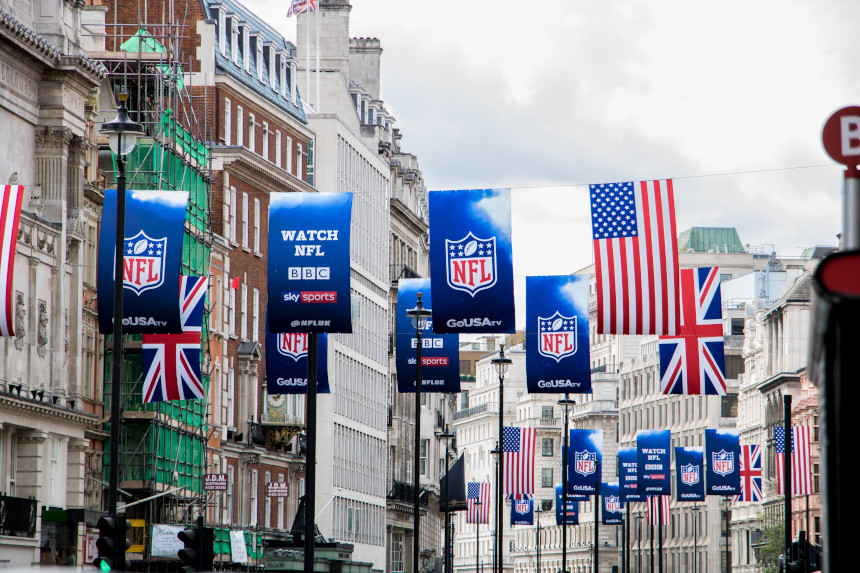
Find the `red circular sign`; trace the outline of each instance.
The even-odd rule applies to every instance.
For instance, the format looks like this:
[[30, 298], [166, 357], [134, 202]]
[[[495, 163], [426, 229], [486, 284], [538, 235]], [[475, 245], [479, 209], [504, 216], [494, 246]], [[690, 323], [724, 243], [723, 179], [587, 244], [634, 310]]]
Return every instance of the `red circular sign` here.
[[835, 111], [825, 122], [822, 133], [822, 144], [828, 155], [836, 162], [849, 166], [855, 166], [860, 165], [860, 106], [848, 106]]

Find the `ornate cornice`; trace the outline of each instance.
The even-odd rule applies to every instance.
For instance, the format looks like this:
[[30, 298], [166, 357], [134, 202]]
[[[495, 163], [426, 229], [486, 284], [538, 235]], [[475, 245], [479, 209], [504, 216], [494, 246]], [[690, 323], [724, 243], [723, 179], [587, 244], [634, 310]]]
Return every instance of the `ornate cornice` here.
[[213, 162], [220, 162], [223, 170], [239, 177], [259, 189], [274, 191], [301, 191], [312, 192], [316, 190], [302, 180], [290, 174], [286, 170], [276, 167], [275, 165], [243, 147], [235, 146], [216, 146], [212, 148]]
[[0, 392], [0, 409], [10, 409], [22, 413], [34, 414], [40, 416], [49, 417], [54, 420], [67, 421], [84, 427], [89, 426], [98, 420], [97, 416], [78, 411], [52, 405], [23, 398], [16, 397], [11, 394]]

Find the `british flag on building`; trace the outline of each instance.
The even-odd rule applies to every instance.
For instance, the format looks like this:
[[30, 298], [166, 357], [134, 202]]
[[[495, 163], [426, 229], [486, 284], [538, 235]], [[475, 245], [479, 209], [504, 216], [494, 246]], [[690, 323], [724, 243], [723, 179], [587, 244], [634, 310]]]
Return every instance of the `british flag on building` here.
[[289, 9], [288, 7], [287, 18], [307, 11], [315, 11], [316, 9], [317, 0], [292, 0]]
[[182, 276], [180, 290], [180, 306], [183, 332], [176, 334], [144, 334], [142, 342], [144, 379], [143, 388], [143, 403], [174, 400], [201, 399], [205, 397], [200, 365], [201, 361], [201, 335], [205, 296], [208, 285], [208, 277], [194, 277]]
[[740, 464], [741, 494], [735, 498], [735, 501], [758, 502], [762, 501], [762, 480], [761, 451], [759, 445], [741, 445], [741, 451]]
[[474, 524], [489, 523], [490, 499], [490, 483], [470, 482], [467, 485], [467, 523]]
[[702, 267], [702, 268], [681, 270], [681, 325], [680, 336], [661, 336], [659, 343], [662, 394], [699, 395], [703, 394], [726, 395], [722, 315], [719, 267]]

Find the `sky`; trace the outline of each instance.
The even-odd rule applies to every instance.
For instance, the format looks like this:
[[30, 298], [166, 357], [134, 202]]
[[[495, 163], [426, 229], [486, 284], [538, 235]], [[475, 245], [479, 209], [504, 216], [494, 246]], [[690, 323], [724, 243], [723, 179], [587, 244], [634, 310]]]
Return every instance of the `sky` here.
[[[673, 178], [678, 232], [693, 226], [736, 227], [742, 242], [788, 257], [811, 245], [835, 245], [841, 225], [841, 168], [825, 155], [820, 142], [822, 124], [835, 109], [859, 103], [860, 74], [850, 62], [860, 51], [860, 2], [844, 0], [813, 2], [802, 0], [704, 3], [684, 1], [623, 2], [608, 0], [545, 0], [533, 4], [506, 0], [467, 0], [459, 3], [418, 0], [352, 0], [350, 36], [379, 38], [383, 49], [381, 95], [402, 133], [401, 149], [418, 157], [428, 190], [511, 187], [515, 275], [563, 274], [578, 270], [593, 262], [587, 184]], [[243, 0], [247, 6], [295, 43], [296, 18], [286, 19], [285, 0]]]

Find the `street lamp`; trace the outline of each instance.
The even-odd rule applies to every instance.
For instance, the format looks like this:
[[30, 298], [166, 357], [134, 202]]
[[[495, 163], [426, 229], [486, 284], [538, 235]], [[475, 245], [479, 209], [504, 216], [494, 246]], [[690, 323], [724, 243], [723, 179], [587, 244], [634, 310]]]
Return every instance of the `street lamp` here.
[[504, 379], [508, 369], [512, 363], [512, 359], [504, 355], [504, 344], [500, 344], [499, 357], [491, 359], [491, 363], [496, 367], [499, 381], [499, 442], [497, 446], [499, 450], [497, 476], [497, 488], [496, 497], [497, 501], [496, 530], [496, 560], [498, 568], [498, 573], [502, 573], [503, 567], [502, 561], [503, 559], [503, 498], [502, 489], [504, 465], [504, 460], [502, 455], [504, 438], [503, 437], [503, 416], [504, 402], [503, 397]]
[[568, 408], [577, 402], [569, 398], [569, 393], [565, 393], [565, 397], [556, 403], [564, 407], [563, 441], [562, 456], [562, 501], [564, 508], [562, 527], [562, 573], [567, 573], [567, 563], [566, 559], [567, 553], [567, 517], [566, 512], [567, 506], [568, 484], [568, 477], [567, 473], [568, 467], [569, 433], [569, 412]]
[[637, 544], [638, 548], [637, 565], [637, 573], [641, 573], [641, 552], [642, 548], [641, 543], [641, 522], [643, 518], [642, 514], [638, 512], [635, 518], [637, 523]]
[[541, 523], [540, 518], [543, 511], [535, 508], [535, 515], [537, 524], [536, 533], [536, 569], [535, 573], [540, 573], [541, 557], [541, 539], [540, 535], [541, 531]]
[[697, 573], [697, 525], [698, 513], [700, 509], [695, 502], [692, 509], [693, 515], [693, 532], [694, 544], [693, 567], [693, 573]]
[[725, 537], [726, 541], [725, 545], [726, 547], [726, 573], [730, 570], [729, 557], [729, 525], [730, 527], [729, 509], [730, 499], [727, 495], [723, 500], [725, 507], [724, 515], [725, 523], [725, 529], [726, 533]]
[[422, 293], [418, 291], [416, 307], [406, 311], [407, 316], [411, 318], [412, 323], [416, 330], [416, 370], [415, 393], [415, 427], [414, 450], [413, 499], [414, 510], [413, 529], [413, 573], [419, 573], [419, 561], [420, 545], [419, 532], [420, 510], [420, 480], [419, 476], [420, 460], [420, 426], [421, 414], [420, 405], [422, 356], [421, 358], [422, 342], [422, 334], [431, 315], [431, 311], [423, 307], [422, 298]]
[[[475, 528], [476, 526], [476, 573], [480, 573], [480, 544], [479, 535], [480, 523], [480, 519], [476, 519]], [[474, 510], [474, 514], [479, 517], [480, 514], [480, 506], [484, 504], [479, 499], [473, 502]]]
[[121, 395], [120, 388], [123, 372], [123, 323], [123, 284], [124, 252], [123, 245], [125, 230], [125, 201], [126, 189], [125, 156], [133, 150], [137, 143], [138, 137], [144, 134], [143, 125], [130, 120], [126, 106], [127, 94], [123, 91], [116, 96], [119, 102], [116, 120], [102, 124], [100, 132], [108, 136], [110, 148], [116, 158], [117, 170], [117, 194], [115, 248], [113, 333], [112, 348], [113, 358], [110, 418], [111, 422], [110, 435], [108, 494], [108, 514], [117, 515], [118, 462], [121, 416], [120, 405]]
[[445, 440], [446, 449], [444, 462], [445, 473], [443, 496], [445, 501], [444, 516], [444, 568], [445, 573], [451, 573], [450, 552], [450, 503], [448, 478], [450, 449], [450, 439], [454, 438], [455, 434], [450, 431], [446, 424], [444, 432], [438, 434], [438, 438]]

